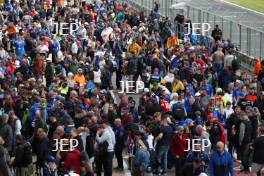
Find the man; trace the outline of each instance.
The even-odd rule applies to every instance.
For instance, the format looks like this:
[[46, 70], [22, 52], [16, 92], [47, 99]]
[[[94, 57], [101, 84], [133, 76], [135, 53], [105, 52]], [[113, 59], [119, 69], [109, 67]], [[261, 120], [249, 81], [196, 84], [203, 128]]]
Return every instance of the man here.
[[236, 147], [236, 126], [238, 126], [240, 119], [239, 120], [239, 115], [241, 111], [241, 110], [240, 106], [236, 106], [235, 108], [235, 112], [233, 114], [232, 113], [228, 119], [227, 117], [226, 124], [227, 131], [228, 145], [228, 150], [230, 154], [233, 154], [233, 148]]
[[4, 141], [2, 136], [0, 136], [0, 176], [9, 176], [10, 174], [10, 170], [8, 166], [8, 162], [7, 160], [8, 156], [8, 152], [7, 152], [5, 147], [4, 146], [5, 141]]
[[96, 138], [97, 146], [96, 144], [97, 152], [96, 164], [97, 172], [97, 176], [101, 176], [102, 166], [103, 164], [104, 170], [104, 175], [108, 176], [112, 176], [112, 163], [114, 152], [114, 147], [116, 142], [115, 137], [115, 135], [111, 127], [110, 127], [106, 118], [103, 118], [102, 124], [100, 126], [97, 130]]
[[77, 143], [78, 143], [77, 147], [76, 147], [80, 152], [84, 151], [84, 146], [83, 148], [84, 144], [83, 146], [83, 141], [80, 135], [78, 135], [76, 128], [72, 128], [74, 129], [71, 129], [69, 135], [71, 139], [74, 139], [78, 141]]
[[7, 123], [9, 118], [7, 114], [2, 114], [4, 115], [0, 116], [0, 136], [2, 136], [2, 137], [5, 141], [5, 143], [3, 145], [10, 153], [12, 150], [13, 132], [11, 126]]
[[13, 164], [16, 169], [16, 176], [27, 176], [28, 172], [29, 172], [28, 167], [32, 162], [32, 149], [30, 143], [25, 142], [22, 135], [17, 135], [16, 138], [16, 146], [15, 155], [15, 159]]
[[84, 76], [83, 71], [80, 67], [78, 70], [78, 73], [75, 75], [73, 81], [74, 79], [74, 82], [79, 84], [81, 86], [79, 87], [84, 87], [86, 85], [86, 81]]
[[117, 118], [114, 122], [115, 126], [115, 136], [116, 140], [115, 151], [115, 157], [116, 155], [118, 165], [116, 169], [121, 170], [123, 170], [123, 160], [122, 153], [125, 146], [126, 135], [125, 134], [125, 130], [121, 122], [121, 119]]
[[253, 162], [251, 171], [255, 173], [259, 171], [264, 165], [264, 150], [263, 152], [264, 144], [264, 128], [263, 126], [259, 128], [258, 133], [259, 131], [259, 136], [255, 139], [252, 145], [252, 148], [254, 152], [253, 157]]
[[179, 175], [184, 176], [199, 176], [200, 173], [202, 173], [202, 169], [201, 168], [202, 162], [200, 158], [196, 158], [190, 163], [186, 163], [181, 170], [181, 174]]
[[214, 30], [212, 32], [212, 36], [215, 40], [217, 43], [217, 41], [222, 39], [222, 31], [219, 27], [219, 25], [216, 25]]
[[222, 142], [218, 142], [216, 145], [216, 151], [213, 151], [211, 155], [210, 162], [210, 176], [228, 176], [230, 173], [230, 176], [234, 176], [233, 165], [233, 160], [230, 153], [226, 152], [224, 148], [224, 143]]
[[45, 163], [46, 157], [50, 155], [50, 152], [49, 145], [50, 147], [49, 140], [47, 137], [46, 131], [42, 130], [38, 133], [39, 142], [41, 142], [38, 145], [38, 150], [36, 152], [37, 157], [37, 161], [36, 164], [41, 174], [43, 170], [43, 168], [45, 165]]
[[157, 153], [157, 160], [159, 165], [158, 168], [158, 172], [162, 174], [166, 174], [167, 164], [167, 157], [170, 144], [171, 136], [172, 138], [173, 131], [172, 127], [168, 124], [167, 119], [170, 117], [166, 114], [165, 113], [162, 117], [161, 122], [160, 132], [158, 136], [154, 139], [157, 143], [156, 149]]
[[258, 94], [259, 96], [261, 89], [263, 92], [264, 88], [264, 62], [262, 59], [261, 64], [261, 71], [259, 73], [257, 78], [258, 82]]
[[46, 87], [49, 87], [51, 84], [55, 76], [55, 68], [52, 62], [52, 55], [50, 54], [48, 58], [46, 60], [47, 64], [46, 65], [45, 71], [46, 83]]
[[243, 168], [241, 171], [242, 172], [249, 172], [249, 166], [248, 159], [245, 152], [247, 152], [247, 148], [249, 143], [251, 142], [252, 138], [252, 133], [253, 131], [251, 122], [248, 117], [246, 113], [242, 112], [241, 115], [241, 123], [239, 127], [239, 151], [242, 157], [241, 159]]
[[170, 151], [172, 156], [174, 160], [175, 166], [175, 176], [179, 175], [180, 174], [180, 170], [181, 168], [184, 164], [187, 152], [186, 153], [187, 147], [187, 136], [183, 134], [184, 132], [184, 128], [183, 126], [179, 126], [172, 138], [170, 147]]

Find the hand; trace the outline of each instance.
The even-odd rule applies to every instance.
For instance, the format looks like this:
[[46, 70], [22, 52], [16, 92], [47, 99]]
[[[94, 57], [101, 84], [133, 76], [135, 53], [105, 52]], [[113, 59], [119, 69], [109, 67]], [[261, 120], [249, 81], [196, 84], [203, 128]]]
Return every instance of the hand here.
[[179, 155], [176, 155], [177, 160], [179, 157]]

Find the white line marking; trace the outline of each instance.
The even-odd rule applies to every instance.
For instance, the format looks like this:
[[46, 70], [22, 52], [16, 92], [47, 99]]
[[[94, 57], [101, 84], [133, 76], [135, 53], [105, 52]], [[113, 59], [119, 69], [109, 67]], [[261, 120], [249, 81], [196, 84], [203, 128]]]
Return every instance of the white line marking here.
[[229, 2], [225, 0], [220, 0], [223, 2], [234, 6], [239, 7], [243, 9], [248, 10], [248, 11], [256, 13], [260, 15], [264, 15], [264, 13], [259, 12], [245, 7], [235, 4], [231, 2]]

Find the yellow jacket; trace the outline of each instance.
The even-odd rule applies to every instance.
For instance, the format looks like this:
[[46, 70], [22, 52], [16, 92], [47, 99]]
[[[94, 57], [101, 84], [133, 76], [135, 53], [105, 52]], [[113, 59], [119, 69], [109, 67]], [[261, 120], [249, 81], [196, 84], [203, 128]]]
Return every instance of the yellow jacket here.
[[177, 38], [178, 37], [172, 36], [168, 38], [167, 41], [167, 48], [170, 49], [176, 46], [177, 45], [179, 45], [179, 39]]
[[180, 90], [184, 90], [185, 89], [184, 84], [180, 81], [177, 83], [173, 82], [172, 85], [172, 93], [178, 92]]
[[135, 54], [139, 54], [139, 53], [141, 49], [141, 47], [135, 42], [136, 43], [131, 43], [133, 44], [129, 45], [128, 50], [130, 53]]

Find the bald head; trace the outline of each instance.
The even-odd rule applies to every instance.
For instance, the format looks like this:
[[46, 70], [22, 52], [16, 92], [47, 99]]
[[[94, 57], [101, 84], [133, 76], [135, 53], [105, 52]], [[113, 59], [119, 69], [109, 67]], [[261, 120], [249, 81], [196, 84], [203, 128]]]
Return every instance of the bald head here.
[[224, 151], [224, 143], [220, 141], [218, 143], [217, 141], [216, 147], [217, 151], [222, 154]]

